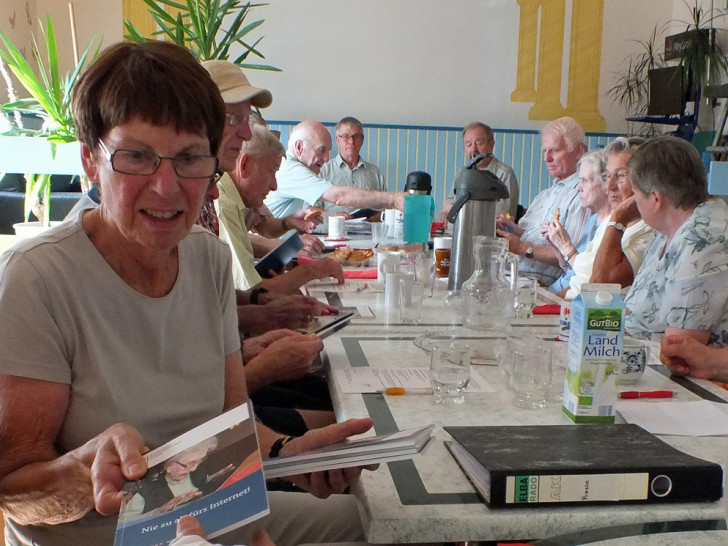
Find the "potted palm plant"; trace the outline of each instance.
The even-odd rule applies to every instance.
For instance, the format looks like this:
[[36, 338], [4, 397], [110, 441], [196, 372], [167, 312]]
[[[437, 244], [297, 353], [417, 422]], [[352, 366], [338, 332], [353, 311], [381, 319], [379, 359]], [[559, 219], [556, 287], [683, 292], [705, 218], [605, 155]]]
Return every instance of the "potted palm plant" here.
[[728, 63], [719, 44], [716, 39], [715, 30], [712, 25], [716, 18], [726, 15], [727, 10], [704, 10], [696, 1], [692, 7], [685, 2], [686, 7], [690, 9], [690, 21], [674, 21], [685, 26], [682, 34], [681, 47], [677, 48], [677, 57], [682, 68], [690, 77], [693, 89], [690, 90], [692, 95], [699, 94], [701, 89], [712, 83], [717, 83], [722, 75], [728, 75]]
[[[30, 97], [17, 99], [0, 106], [4, 115], [13, 121], [3, 135], [18, 137], [39, 137], [45, 140], [51, 148], [51, 154], [55, 156], [58, 146], [76, 141], [76, 133], [71, 112], [71, 92], [87, 60], [98, 55], [100, 45], [91, 56], [92, 41], [87, 47], [74, 70], [62, 76], [59, 64], [56, 36], [50, 16], [46, 16], [45, 28], [39, 20], [43, 48], [35, 39], [30, 49], [38, 69], [36, 73], [17, 47], [4, 32], [0, 31], [0, 40], [4, 48], [0, 48], [0, 55]], [[26, 174], [25, 219], [29, 219], [31, 212], [47, 227], [50, 223], [50, 174], [42, 173]], [[43, 122], [40, 129], [25, 128], [20, 120], [20, 114], [39, 116]], [[15, 96], [11, 80], [6, 78], [11, 97]]]
[[[685, 91], [690, 100], [699, 100], [703, 89], [706, 85], [719, 81], [721, 77], [728, 76], [728, 63], [719, 44], [715, 38], [715, 29], [711, 27], [715, 20], [726, 15], [728, 10], [713, 9], [705, 10], [694, 0], [692, 5], [685, 1], [685, 7], [691, 17], [687, 20], [673, 20], [662, 26], [655, 26], [647, 40], [636, 42], [641, 46], [640, 51], [629, 57], [626, 71], [618, 74], [616, 82], [607, 92], [613, 103], [618, 104], [626, 109], [628, 116], [641, 116], [647, 113], [649, 94], [649, 73], [651, 69], [667, 67], [670, 61], [682, 67], [682, 77], [686, 86]], [[684, 28], [683, 32], [676, 35], [664, 37], [668, 26], [672, 28]], [[663, 38], [669, 51], [664, 50], [657, 46]], [[650, 124], [643, 132], [650, 134], [655, 130]]]
[[[159, 28], [151, 38], [146, 37], [129, 21], [124, 22], [127, 33], [124, 38], [134, 41], [144, 41], [161, 36], [190, 50], [200, 61], [213, 60], [228, 60], [244, 68], [276, 71], [280, 70], [270, 65], [246, 62], [250, 54], [263, 59], [264, 57], [257, 47], [262, 37], [251, 43], [247, 41], [249, 34], [263, 24], [264, 20], [247, 22], [248, 17], [254, 8], [266, 4], [253, 4], [239, 0], [185, 0], [184, 4], [172, 0], [143, 0]], [[233, 59], [230, 59], [233, 47], [241, 47], [243, 52]], [[225, 19], [231, 22], [226, 30], [223, 25]], [[176, 12], [176, 16], [169, 13]]]

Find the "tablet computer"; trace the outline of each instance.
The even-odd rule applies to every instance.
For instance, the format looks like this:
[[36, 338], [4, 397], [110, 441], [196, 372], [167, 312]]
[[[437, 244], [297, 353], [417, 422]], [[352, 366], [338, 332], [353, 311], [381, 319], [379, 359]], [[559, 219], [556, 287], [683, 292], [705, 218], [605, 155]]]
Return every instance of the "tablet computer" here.
[[281, 237], [281, 241], [277, 247], [272, 250], [257, 262], [255, 269], [262, 278], [271, 278], [270, 270], [278, 274], [297, 254], [300, 249], [303, 248], [303, 243], [297, 231], [293, 229]]
[[316, 316], [306, 327], [296, 330], [304, 334], [315, 333], [321, 338], [344, 327], [357, 312], [351, 311], [340, 310], [339, 314]]

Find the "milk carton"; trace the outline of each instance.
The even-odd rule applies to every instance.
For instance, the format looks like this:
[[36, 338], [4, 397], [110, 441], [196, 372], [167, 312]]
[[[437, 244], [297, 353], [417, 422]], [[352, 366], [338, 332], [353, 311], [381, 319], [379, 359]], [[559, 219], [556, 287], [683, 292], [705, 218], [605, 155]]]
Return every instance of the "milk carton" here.
[[619, 284], [584, 284], [581, 289], [581, 293], [573, 302], [571, 312], [571, 322], [568, 352], [568, 363], [563, 396], [563, 410], [575, 423], [614, 423], [615, 407], [617, 400], [616, 375], [620, 362], [622, 349], [624, 308]]

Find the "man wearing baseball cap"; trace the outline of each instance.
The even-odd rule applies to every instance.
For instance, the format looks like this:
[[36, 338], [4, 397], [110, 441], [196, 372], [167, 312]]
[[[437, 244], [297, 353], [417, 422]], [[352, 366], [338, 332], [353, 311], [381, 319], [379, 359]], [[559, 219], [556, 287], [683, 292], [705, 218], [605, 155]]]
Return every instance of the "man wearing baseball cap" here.
[[248, 122], [253, 107], [266, 108], [272, 104], [272, 95], [270, 91], [252, 86], [243, 72], [238, 66], [228, 61], [214, 60], [202, 62], [203, 66], [210, 74], [220, 91], [226, 106], [226, 123], [219, 155], [221, 171], [228, 172], [233, 170], [243, 141], [251, 140], [252, 134]]
[[[295, 483], [300, 489], [312, 491], [319, 499], [305, 493], [272, 491], [269, 495], [271, 514], [262, 522], [282, 535], [291, 543], [357, 542], [364, 540], [355, 497], [350, 495], [330, 494], [343, 489], [342, 483], [331, 483], [321, 484]], [[234, 171], [243, 142], [251, 140], [253, 135], [249, 123], [252, 107], [265, 108], [273, 102], [270, 91], [252, 86], [240, 68], [231, 62], [215, 60], [202, 63], [221, 92], [226, 108], [226, 123], [218, 153], [220, 170], [223, 174], [218, 183], [219, 187], [226, 187], [226, 182], [235, 191], [235, 186], [227, 173]], [[205, 213], [204, 208], [210, 207], [208, 212], [214, 215], [214, 223], [217, 228], [217, 217], [214, 206], [214, 200], [210, 199], [204, 206], [199, 223], [211, 230], [211, 226], [201, 220]], [[305, 298], [300, 295], [281, 298], [280, 302], [289, 310], [288, 314], [295, 314], [293, 298]], [[255, 315], [254, 319], [259, 319], [266, 307], [275, 307], [275, 301], [264, 305], [256, 305], [256, 313], [243, 313], [243, 315]], [[252, 290], [237, 294], [239, 304], [244, 293], [250, 297]], [[257, 293], [255, 303], [262, 303]]]
[[[213, 60], [202, 63], [221, 92], [226, 108], [226, 123], [218, 154], [219, 160], [219, 169], [222, 173], [217, 185], [219, 191], [237, 202], [240, 206], [244, 206], [233, 181], [228, 174], [235, 170], [243, 142], [252, 140], [252, 132], [249, 122], [253, 106], [264, 108], [273, 103], [270, 91], [252, 86], [240, 67], [229, 61]], [[298, 299], [298, 302], [286, 301], [289, 308], [285, 322], [281, 323], [278, 310], [271, 305], [266, 305], [267, 309], [259, 308], [253, 317], [251, 313], [239, 313], [241, 331], [260, 333], [275, 327], [299, 328], [308, 323], [314, 315], [324, 311], [324, 306], [312, 298], [314, 304], [300, 295], [290, 296]], [[196, 222], [220, 237], [219, 219], [215, 207], [214, 198], [209, 197], [203, 205], [203, 211]], [[267, 289], [257, 286], [250, 290], [238, 292], [238, 303], [261, 303], [271, 304], [271, 294], [258, 298], [258, 294], [266, 293]], [[245, 244], [236, 244], [227, 237], [223, 237], [233, 249], [235, 254], [252, 253], [252, 248]], [[335, 309], [327, 307], [327, 312], [335, 312]]]
[[[207, 70], [220, 91], [226, 106], [226, 122], [220, 147], [218, 152], [220, 172], [226, 173], [233, 170], [243, 141], [250, 140], [252, 133], [248, 122], [253, 106], [260, 108], [267, 108], [272, 102], [272, 95], [270, 91], [252, 86], [245, 75], [239, 67], [231, 62], [222, 60], [211, 60], [202, 63], [203, 67]], [[208, 195], [205, 201], [197, 223], [219, 236], [219, 230], [218, 218], [214, 206], [214, 199]]]

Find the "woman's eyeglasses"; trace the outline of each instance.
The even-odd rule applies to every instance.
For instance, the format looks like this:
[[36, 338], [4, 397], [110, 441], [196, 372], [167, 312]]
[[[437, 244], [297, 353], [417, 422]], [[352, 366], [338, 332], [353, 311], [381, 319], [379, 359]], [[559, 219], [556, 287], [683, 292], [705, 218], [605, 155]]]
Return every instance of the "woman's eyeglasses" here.
[[135, 150], [120, 149], [110, 152], [104, 142], [99, 139], [99, 147], [106, 158], [110, 163], [113, 170], [120, 173], [134, 175], [150, 175], [155, 172], [163, 159], [171, 160], [176, 174], [182, 178], [209, 178], [216, 174], [218, 163], [218, 157], [206, 155], [183, 154], [173, 157], [164, 157], [150, 152]]

